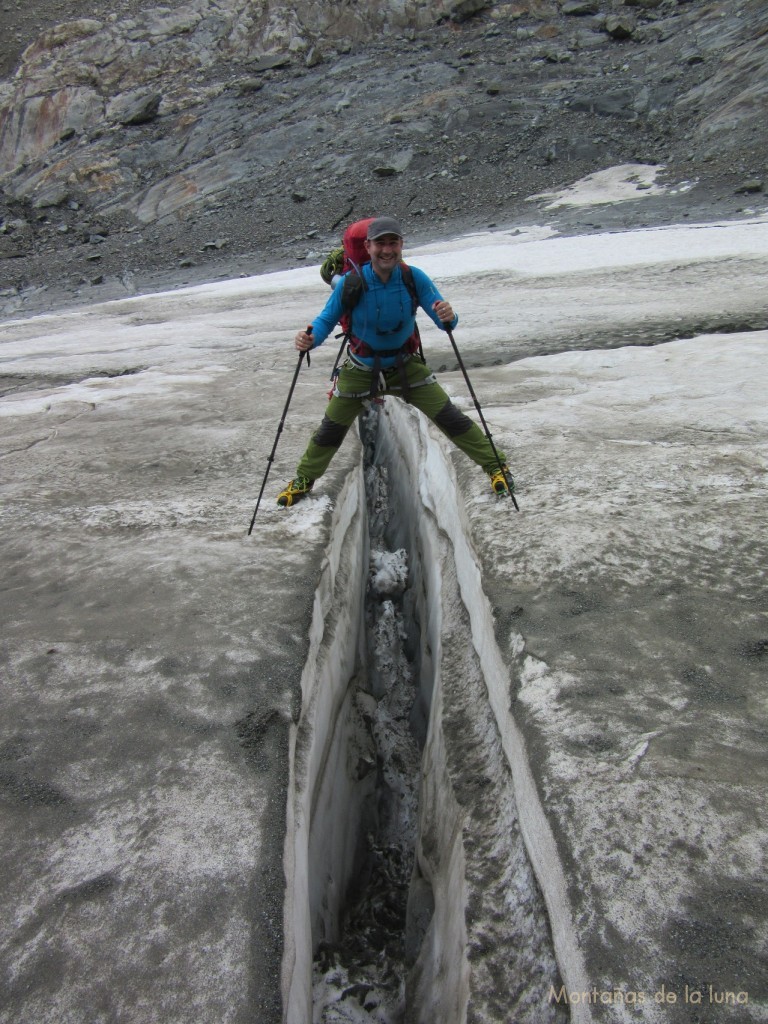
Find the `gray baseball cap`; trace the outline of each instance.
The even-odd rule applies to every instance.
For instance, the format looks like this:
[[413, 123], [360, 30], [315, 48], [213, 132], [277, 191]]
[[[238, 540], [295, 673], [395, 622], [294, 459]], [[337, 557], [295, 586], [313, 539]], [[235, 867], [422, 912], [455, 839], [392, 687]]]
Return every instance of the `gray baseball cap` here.
[[398, 221], [391, 217], [384, 216], [374, 219], [367, 229], [367, 240], [374, 240], [384, 236], [390, 234], [403, 238], [403, 231]]

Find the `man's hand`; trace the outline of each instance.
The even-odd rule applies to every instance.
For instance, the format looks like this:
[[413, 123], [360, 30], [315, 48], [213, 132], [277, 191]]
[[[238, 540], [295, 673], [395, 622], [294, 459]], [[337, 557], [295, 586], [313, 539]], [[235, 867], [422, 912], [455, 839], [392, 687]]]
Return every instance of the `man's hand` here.
[[303, 352], [308, 351], [313, 348], [313, 340], [311, 336], [312, 327], [310, 326], [309, 328], [298, 332], [295, 337], [295, 348], [298, 350]]
[[440, 320], [445, 323], [451, 323], [454, 318], [454, 312], [450, 303], [444, 300], [436, 301], [433, 305], [433, 309]]

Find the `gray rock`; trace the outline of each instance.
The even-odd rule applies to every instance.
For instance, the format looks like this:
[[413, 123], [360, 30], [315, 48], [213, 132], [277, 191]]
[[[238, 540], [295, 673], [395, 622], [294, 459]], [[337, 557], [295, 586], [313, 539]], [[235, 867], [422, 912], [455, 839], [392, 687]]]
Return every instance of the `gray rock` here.
[[40, 210], [50, 208], [54, 208], [65, 204], [70, 198], [71, 191], [69, 186], [66, 182], [59, 179], [55, 179], [51, 181], [43, 184], [36, 192], [33, 201], [33, 207]]
[[401, 173], [408, 169], [414, 158], [414, 150], [409, 148], [400, 151], [395, 154], [389, 159], [388, 164], [394, 169], [396, 173]]
[[754, 194], [764, 192], [764, 184], [762, 180], [755, 178], [744, 181], [735, 191], [738, 194]]
[[599, 0], [566, 0], [561, 5], [562, 14], [570, 16], [582, 16], [599, 14], [600, 6]]
[[109, 121], [126, 126], [146, 124], [156, 119], [163, 98], [161, 93], [152, 91], [138, 90], [119, 95], [109, 102], [106, 109], [106, 116]]
[[490, 6], [489, 0], [451, 0], [448, 6], [451, 19], [457, 22], [462, 22], [467, 20]]
[[615, 39], [620, 40], [630, 39], [633, 35], [637, 28], [636, 22], [631, 16], [617, 15], [610, 15], [606, 18], [604, 26], [606, 33]]
[[0, 229], [0, 258], [16, 259], [24, 257], [33, 251], [34, 245], [34, 232], [31, 224], [22, 218], [14, 218], [3, 223]]
[[703, 63], [705, 61], [705, 57], [697, 47], [693, 46], [693, 47], [683, 50], [680, 56], [681, 61], [690, 66]]
[[631, 89], [623, 89], [594, 95], [577, 95], [571, 98], [570, 105], [571, 110], [590, 112], [605, 116], [622, 117], [635, 117], [635, 105], [637, 93]]
[[153, 37], [167, 37], [171, 38], [192, 32], [201, 23], [203, 16], [200, 11], [194, 10], [192, 5], [188, 5], [172, 12], [166, 8], [160, 7], [152, 15], [147, 27], [149, 34]]
[[285, 54], [279, 54], [275, 55], [270, 55], [263, 57], [257, 61], [251, 66], [251, 70], [255, 72], [263, 72], [288, 67], [291, 63], [291, 57]]
[[26, 242], [20, 237], [16, 237], [12, 235], [0, 235], [0, 259], [10, 259], [19, 258], [27, 254], [31, 249], [31, 240]]
[[56, 86], [55, 81], [45, 94], [34, 91], [37, 85], [19, 91], [5, 106], [0, 135], [0, 175], [40, 159], [64, 139], [84, 132], [86, 128], [99, 122], [103, 116], [103, 102], [97, 91], [89, 87], [66, 85]]
[[0, 228], [0, 233], [4, 234], [13, 233], [22, 233], [31, 232], [31, 227], [28, 221], [21, 218], [15, 218], [4, 222]]
[[261, 90], [264, 86], [264, 80], [255, 78], [244, 78], [236, 81], [232, 87], [237, 95], [244, 96]]

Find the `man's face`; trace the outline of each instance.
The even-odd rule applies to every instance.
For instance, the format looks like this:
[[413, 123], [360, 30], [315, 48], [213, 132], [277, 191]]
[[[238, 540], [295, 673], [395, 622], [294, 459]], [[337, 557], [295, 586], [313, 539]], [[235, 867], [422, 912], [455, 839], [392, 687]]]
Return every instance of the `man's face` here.
[[370, 257], [373, 269], [378, 273], [388, 275], [402, 258], [403, 244], [403, 239], [396, 234], [388, 234], [373, 240], [365, 240], [366, 249]]

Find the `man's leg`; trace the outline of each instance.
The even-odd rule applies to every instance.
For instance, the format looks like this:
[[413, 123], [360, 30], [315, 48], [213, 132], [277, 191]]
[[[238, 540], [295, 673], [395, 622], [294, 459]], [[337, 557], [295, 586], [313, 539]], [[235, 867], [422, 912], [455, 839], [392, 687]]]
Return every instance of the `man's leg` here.
[[371, 378], [370, 374], [349, 366], [343, 366], [336, 386], [341, 395], [331, 398], [319, 428], [315, 431], [297, 467], [297, 475], [314, 481], [324, 474], [343, 441], [349, 428], [361, 411], [364, 400], [370, 390]]
[[412, 359], [407, 364], [410, 387], [409, 402], [421, 411], [463, 452], [490, 475], [499, 470], [499, 459], [505, 464], [505, 454], [497, 449], [499, 458], [494, 453], [492, 445], [480, 427], [453, 404], [445, 391], [436, 381], [418, 386], [418, 381], [427, 378], [432, 372], [424, 364]]

